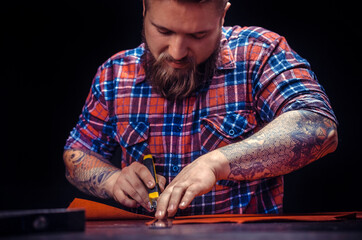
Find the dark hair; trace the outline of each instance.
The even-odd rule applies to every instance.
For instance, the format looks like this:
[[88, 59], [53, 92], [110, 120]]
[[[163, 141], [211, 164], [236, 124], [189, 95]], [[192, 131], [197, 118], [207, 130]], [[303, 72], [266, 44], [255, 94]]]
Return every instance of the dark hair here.
[[[177, 2], [194, 3], [202, 4], [207, 3], [214, 3], [219, 11], [222, 12], [224, 11], [226, 5], [229, 0], [173, 0]], [[144, 0], [145, 4], [145, 9], [147, 10], [149, 6], [149, 1], [151, 0]]]

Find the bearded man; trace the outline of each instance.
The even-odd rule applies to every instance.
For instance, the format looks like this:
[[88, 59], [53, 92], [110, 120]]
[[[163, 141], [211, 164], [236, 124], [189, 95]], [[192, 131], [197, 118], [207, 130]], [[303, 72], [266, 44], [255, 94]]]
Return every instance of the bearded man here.
[[[119, 203], [119, 207], [138, 213], [154, 215], [159, 219], [180, 215], [229, 213], [281, 213], [283, 208], [283, 175], [301, 168], [335, 150], [337, 146], [336, 119], [325, 92], [318, 82], [308, 62], [291, 49], [283, 37], [275, 33], [259, 27], [224, 27], [224, 18], [231, 4], [226, 0], [143, 0], [143, 43], [136, 48], [117, 53], [99, 67], [78, 123], [67, 140], [63, 157], [65, 162], [67, 179], [82, 191], [101, 198], [112, 198]], [[140, 163], [146, 154], [153, 154], [158, 180], [162, 193], [158, 199], [156, 212], [151, 210], [147, 189], [155, 187], [155, 181], [146, 167]], [[114, 166], [110, 161], [117, 146], [121, 149], [121, 168]]]

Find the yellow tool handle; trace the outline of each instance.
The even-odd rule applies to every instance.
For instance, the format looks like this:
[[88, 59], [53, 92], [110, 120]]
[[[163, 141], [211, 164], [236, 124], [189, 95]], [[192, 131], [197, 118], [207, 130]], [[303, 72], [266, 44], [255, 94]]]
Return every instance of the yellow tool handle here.
[[147, 188], [148, 189], [150, 204], [151, 202], [151, 208], [156, 209], [157, 207], [157, 200], [160, 194], [160, 190], [159, 186], [156, 172], [153, 158], [151, 154], [147, 154], [149, 155], [145, 155], [143, 159], [143, 163], [148, 169], [151, 173], [155, 181], [155, 187], [151, 189]]

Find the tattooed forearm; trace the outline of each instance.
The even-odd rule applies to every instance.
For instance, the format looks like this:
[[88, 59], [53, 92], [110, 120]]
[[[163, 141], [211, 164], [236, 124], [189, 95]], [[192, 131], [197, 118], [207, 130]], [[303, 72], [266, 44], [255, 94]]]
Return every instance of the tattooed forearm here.
[[252, 180], [283, 175], [298, 169], [321, 157], [335, 150], [337, 146], [337, 135], [336, 126], [334, 122], [318, 114], [306, 111], [292, 111], [283, 114], [270, 123], [257, 133], [247, 139], [238, 143], [229, 145], [218, 150], [228, 159], [230, 168], [229, 179], [242, 180]]
[[64, 152], [63, 157], [66, 167], [66, 177], [68, 180], [70, 182], [79, 189], [84, 192], [101, 198], [110, 198], [109, 194], [108, 194], [104, 185], [106, 180], [116, 172], [120, 170], [115, 167], [108, 161], [101, 156], [93, 152], [80, 150], [71, 149]]

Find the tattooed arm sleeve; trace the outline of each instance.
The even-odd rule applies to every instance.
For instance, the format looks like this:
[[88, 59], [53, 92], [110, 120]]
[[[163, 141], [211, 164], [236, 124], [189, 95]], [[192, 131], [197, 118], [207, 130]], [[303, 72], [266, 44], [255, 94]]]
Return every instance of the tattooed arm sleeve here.
[[252, 180], [283, 175], [292, 172], [333, 151], [336, 149], [338, 142], [336, 126], [334, 122], [324, 116], [304, 110], [285, 112], [254, 135], [238, 143], [232, 144], [219, 149], [220, 152], [225, 156], [229, 163], [228, 178], [236, 180]]
[[112, 165], [109, 161], [105, 159], [101, 156], [91, 151], [78, 150], [74, 149], [65, 150], [63, 156], [66, 168], [66, 177], [70, 183], [71, 183], [75, 186], [80, 190], [86, 193], [97, 197], [104, 198], [110, 198], [109, 192], [106, 185], [108, 179], [115, 173], [120, 170]]

